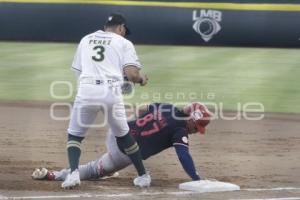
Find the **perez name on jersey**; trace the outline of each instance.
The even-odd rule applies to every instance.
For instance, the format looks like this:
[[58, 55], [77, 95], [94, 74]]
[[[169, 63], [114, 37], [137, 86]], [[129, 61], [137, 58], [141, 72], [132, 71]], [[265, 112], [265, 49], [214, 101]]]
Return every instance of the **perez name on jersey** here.
[[102, 45], [110, 45], [111, 41], [111, 38], [106, 38], [108, 39], [91, 39], [89, 40], [89, 44]]

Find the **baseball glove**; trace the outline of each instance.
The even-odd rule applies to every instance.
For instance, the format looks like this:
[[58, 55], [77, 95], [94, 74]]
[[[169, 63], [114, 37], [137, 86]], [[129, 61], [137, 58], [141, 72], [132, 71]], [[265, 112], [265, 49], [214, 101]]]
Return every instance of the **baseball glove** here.
[[127, 95], [132, 93], [134, 88], [134, 83], [130, 81], [129, 80], [126, 76], [124, 78], [124, 82], [122, 86], [121, 85], [122, 93], [123, 95]]

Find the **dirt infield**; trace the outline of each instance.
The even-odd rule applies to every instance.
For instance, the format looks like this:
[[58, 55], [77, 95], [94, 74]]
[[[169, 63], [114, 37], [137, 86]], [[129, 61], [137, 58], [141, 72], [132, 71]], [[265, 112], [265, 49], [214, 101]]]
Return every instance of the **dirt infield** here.
[[[240, 185], [242, 189], [255, 188], [284, 188], [289, 187], [300, 188], [300, 115], [290, 114], [265, 114], [264, 119], [259, 121], [239, 120], [232, 121], [214, 120], [210, 124], [206, 135], [194, 135], [190, 137], [191, 150], [196, 166], [202, 177], [212, 178], [222, 181], [227, 181]], [[120, 172], [120, 177], [114, 179], [97, 181], [83, 181], [81, 188], [71, 192], [60, 189], [60, 182], [33, 181], [30, 176], [35, 167], [46, 167], [52, 169], [58, 169], [67, 166], [66, 143], [66, 132], [68, 121], [53, 121], [49, 115], [50, 105], [46, 103], [44, 104], [0, 103], [0, 197], [29, 195], [62, 194], [79, 194], [83, 193], [100, 194], [114, 194], [126, 193], [135, 194], [137, 199], [143, 195], [150, 199], [154, 197], [132, 186], [132, 178], [136, 174], [132, 166]], [[182, 195], [190, 199], [198, 199], [200, 195], [176, 193], [178, 184], [190, 180], [182, 169], [173, 149], [169, 149], [157, 156], [151, 158], [144, 163], [153, 177], [153, 187], [147, 191], [163, 199], [177, 199], [169, 195]], [[282, 197], [300, 197], [300, 190], [259, 191], [254, 192], [244, 191], [221, 194], [201, 194], [204, 199], [236, 199], [257, 197], [261, 198]], [[106, 150], [104, 145], [106, 128], [100, 129], [91, 129], [86, 139], [83, 143], [83, 151], [81, 163], [89, 161], [98, 157]], [[56, 114], [64, 116], [68, 115], [68, 110], [61, 108]], [[130, 199], [134, 199], [131, 195]]]

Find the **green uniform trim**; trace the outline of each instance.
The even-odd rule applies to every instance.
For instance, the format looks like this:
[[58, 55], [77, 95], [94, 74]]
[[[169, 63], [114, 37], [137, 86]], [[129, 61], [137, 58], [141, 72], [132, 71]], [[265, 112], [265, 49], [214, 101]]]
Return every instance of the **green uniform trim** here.
[[71, 147], [76, 147], [80, 149], [81, 151], [81, 143], [76, 141], [68, 141], [67, 144], [67, 149]]
[[127, 155], [129, 155], [133, 154], [138, 151], [139, 151], [139, 147], [137, 143], [134, 144], [128, 148], [125, 148], [124, 150]]

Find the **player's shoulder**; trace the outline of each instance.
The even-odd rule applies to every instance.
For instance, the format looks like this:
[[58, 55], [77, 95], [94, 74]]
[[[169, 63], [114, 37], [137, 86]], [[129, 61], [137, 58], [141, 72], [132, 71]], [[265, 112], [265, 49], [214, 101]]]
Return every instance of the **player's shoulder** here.
[[188, 137], [189, 135], [188, 136], [188, 131], [186, 127], [187, 126], [179, 126], [175, 128], [174, 131], [174, 136], [175, 134], [184, 136]]
[[151, 106], [156, 107], [162, 109], [160, 108], [167, 107], [176, 107], [174, 105], [170, 103], [159, 102], [155, 102], [148, 105], [150, 107]]
[[81, 38], [80, 43], [82, 43], [91, 39], [94, 37], [96, 32], [92, 32], [94, 33], [90, 33], [86, 35]]
[[82, 40], [86, 39], [90, 39], [96, 37], [109, 37], [115, 39], [113, 40], [117, 40], [117, 43], [122, 44], [127, 47], [133, 47], [133, 43], [129, 40], [120, 35], [117, 34], [112, 32], [106, 32], [102, 30], [97, 30], [97, 31], [90, 33], [83, 37]]
[[133, 44], [129, 39], [122, 37], [125, 44], [132, 46], [133, 46]]
[[129, 40], [121, 36], [118, 37], [120, 37], [118, 42], [122, 44], [123, 48], [127, 49], [125, 50], [129, 50], [132, 49], [130, 50], [134, 49], [134, 47], [133, 43]]
[[176, 144], [183, 144], [187, 146], [189, 145], [189, 137], [187, 129], [184, 127], [176, 127], [173, 132], [171, 137], [172, 139], [173, 145]]
[[81, 40], [85, 40], [92, 39], [96, 37], [100, 37], [105, 36], [113, 37], [115, 35], [111, 35], [107, 32], [100, 30], [99, 30], [89, 33], [82, 38]]

